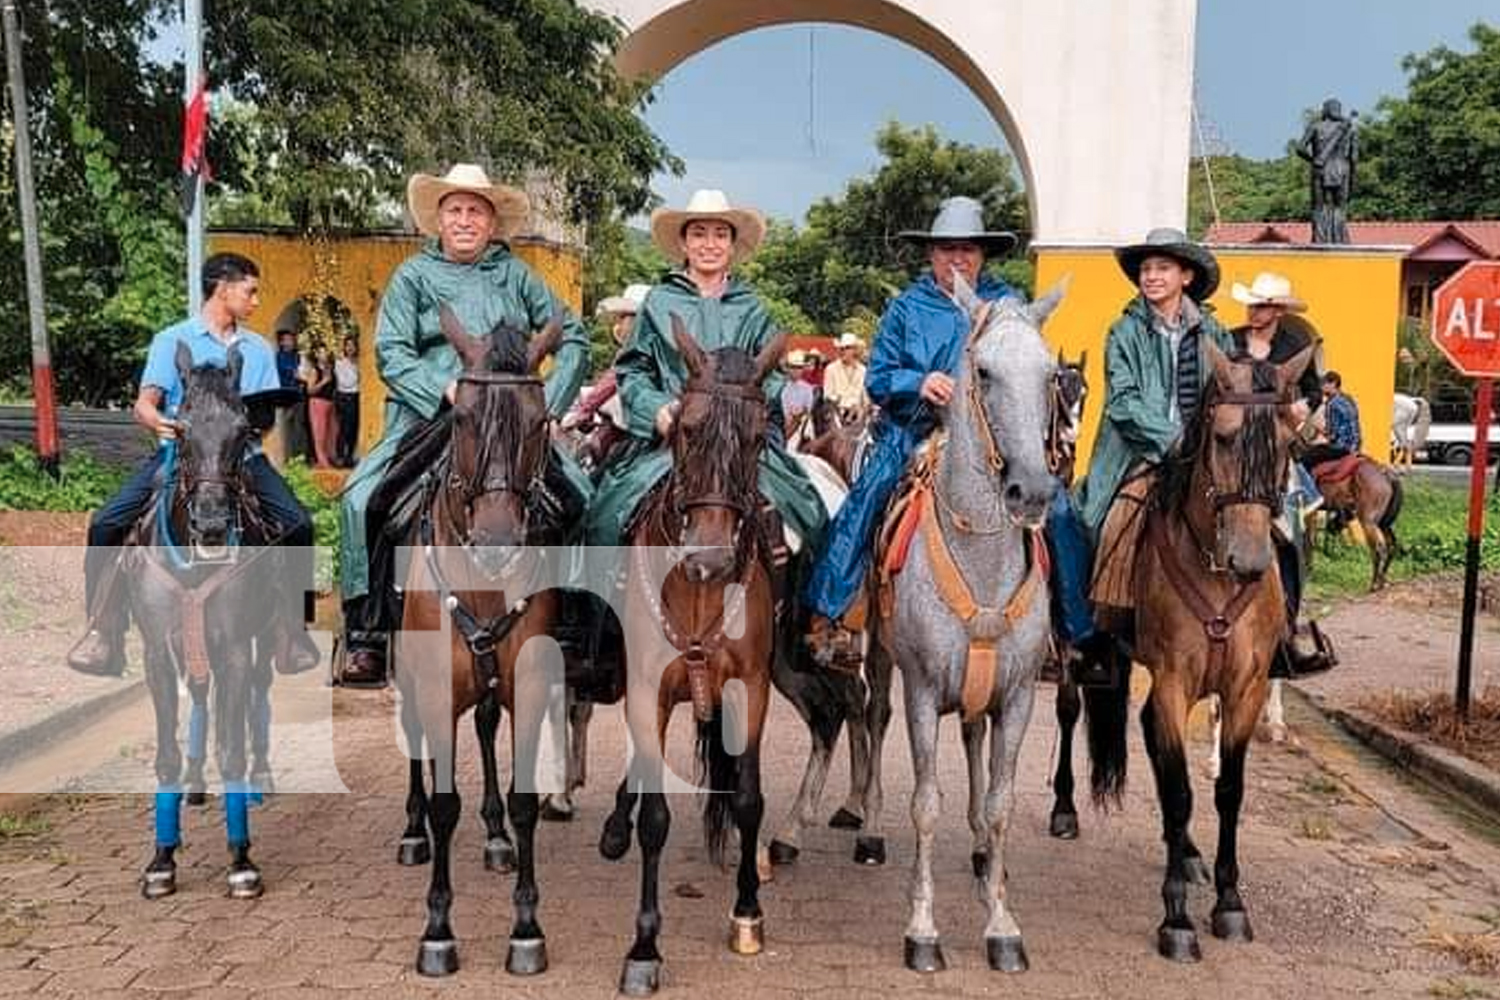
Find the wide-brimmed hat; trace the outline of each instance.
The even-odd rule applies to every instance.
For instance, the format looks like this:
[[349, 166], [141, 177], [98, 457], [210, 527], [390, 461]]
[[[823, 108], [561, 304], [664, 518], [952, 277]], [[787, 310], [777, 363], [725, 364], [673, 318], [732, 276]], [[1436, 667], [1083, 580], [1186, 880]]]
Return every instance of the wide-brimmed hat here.
[[801, 349], [794, 349], [785, 356], [784, 363], [787, 368], [802, 368], [807, 366], [808, 362], [807, 353]]
[[1212, 253], [1202, 246], [1193, 242], [1180, 230], [1169, 228], [1159, 228], [1151, 231], [1143, 242], [1116, 249], [1115, 254], [1122, 269], [1133, 285], [1139, 285], [1139, 272], [1143, 261], [1152, 256], [1169, 257], [1194, 270], [1194, 276], [1185, 293], [1192, 299], [1199, 302], [1205, 301], [1218, 287], [1220, 280], [1219, 266]]
[[1289, 278], [1273, 272], [1259, 272], [1248, 287], [1238, 282], [1232, 285], [1231, 296], [1235, 301], [1247, 306], [1268, 305], [1283, 307], [1290, 312], [1299, 313], [1306, 311], [1306, 303], [1292, 295], [1292, 285]]
[[636, 283], [627, 286], [620, 295], [607, 297], [600, 302], [597, 308], [597, 312], [602, 314], [625, 315], [632, 315], [638, 312], [643, 304], [650, 289], [649, 285]]
[[851, 348], [849, 347], [862, 348], [864, 344], [861, 338], [857, 335], [850, 333], [844, 333], [837, 338], [835, 345], [838, 349]]
[[944, 200], [928, 231], [904, 231], [898, 234], [898, 240], [927, 245], [937, 242], [969, 242], [978, 244], [988, 256], [999, 256], [1013, 248], [1017, 242], [1016, 234], [1006, 231], [989, 231], [985, 229], [982, 204], [974, 198], [955, 196]]
[[418, 172], [409, 179], [407, 191], [409, 210], [420, 232], [429, 236], [438, 235], [439, 204], [446, 195], [461, 192], [470, 193], [485, 199], [495, 210], [495, 235], [503, 240], [515, 235], [525, 223], [530, 211], [530, 201], [524, 191], [502, 184], [492, 183], [483, 168], [474, 164], [459, 163], [452, 166], [443, 177]]
[[651, 215], [651, 230], [654, 243], [673, 263], [685, 260], [684, 230], [689, 222], [700, 220], [716, 220], [728, 224], [734, 232], [734, 242], [731, 251], [731, 263], [739, 263], [753, 254], [763, 240], [766, 232], [766, 223], [762, 214], [756, 209], [732, 206], [723, 191], [707, 189], [695, 191], [683, 209], [657, 208]]

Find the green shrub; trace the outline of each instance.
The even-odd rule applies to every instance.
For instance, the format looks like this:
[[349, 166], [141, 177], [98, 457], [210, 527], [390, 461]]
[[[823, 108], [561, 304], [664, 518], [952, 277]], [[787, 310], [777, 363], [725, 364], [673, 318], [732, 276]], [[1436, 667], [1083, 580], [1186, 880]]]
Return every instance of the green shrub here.
[[297, 498], [310, 513], [314, 526], [314, 542], [318, 549], [316, 583], [320, 591], [331, 590], [338, 578], [338, 554], [341, 528], [340, 517], [340, 503], [337, 497], [328, 495], [315, 481], [311, 471], [303, 458], [295, 457], [286, 463], [281, 471]]
[[63, 459], [60, 478], [55, 480], [42, 469], [35, 451], [26, 445], [16, 445], [0, 452], [0, 510], [91, 511], [99, 506], [121, 487], [129, 471], [99, 463], [84, 453], [66, 452]]

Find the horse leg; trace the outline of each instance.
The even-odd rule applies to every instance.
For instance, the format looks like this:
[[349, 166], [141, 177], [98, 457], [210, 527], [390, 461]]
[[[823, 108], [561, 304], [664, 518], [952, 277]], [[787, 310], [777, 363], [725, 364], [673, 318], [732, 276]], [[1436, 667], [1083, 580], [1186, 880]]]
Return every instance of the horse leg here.
[[633, 824], [631, 818], [641, 794], [631, 787], [631, 776], [627, 773], [617, 788], [614, 807], [606, 819], [600, 836], [599, 851], [606, 860], [619, 861], [628, 850]]
[[588, 736], [595, 705], [587, 701], [571, 700], [568, 708], [569, 724], [569, 733], [567, 779], [567, 792], [569, 796], [585, 787], [587, 779], [588, 745]]
[[1049, 832], [1055, 838], [1067, 840], [1076, 839], [1079, 835], [1078, 815], [1073, 797], [1075, 786], [1072, 762], [1073, 737], [1082, 706], [1079, 688], [1066, 675], [1057, 685], [1056, 710], [1059, 737], [1057, 767], [1054, 777], [1054, 804], [1051, 814]]
[[808, 728], [811, 740], [808, 757], [795, 801], [780, 832], [772, 840], [768, 848], [772, 864], [782, 865], [794, 863], [800, 852], [801, 831], [815, 822], [815, 811], [823, 790], [830, 767], [834, 747], [819, 731], [817, 727], [809, 723]]
[[143, 872], [141, 886], [143, 896], [150, 901], [176, 893], [176, 873], [175, 852], [181, 844], [180, 832], [182, 792], [178, 783], [181, 776], [182, 757], [177, 738], [178, 687], [174, 667], [168, 659], [165, 646], [147, 650], [146, 674], [155, 712], [157, 744], [155, 766], [158, 788], [155, 798], [155, 855]]
[[486, 828], [486, 841], [484, 849], [484, 862], [486, 869], [504, 874], [514, 871], [516, 866], [515, 850], [506, 827], [506, 811], [499, 789], [496, 743], [502, 708], [495, 693], [491, 691], [480, 700], [474, 711], [474, 722], [480, 748], [483, 774], [483, 792], [480, 812]]
[[213, 681], [217, 763], [224, 786], [224, 803], [227, 837], [231, 860], [227, 880], [230, 897], [240, 899], [255, 899], [263, 893], [263, 883], [260, 871], [250, 858], [249, 811], [250, 794], [246, 780], [248, 765], [247, 743], [250, 724], [253, 657], [248, 643], [232, 643], [224, 651], [223, 668], [215, 671]]
[[1208, 775], [1211, 780], [1217, 780], [1222, 770], [1222, 762], [1220, 748], [1223, 724], [1222, 704], [1218, 695], [1210, 695], [1208, 699], [1209, 705], [1210, 737], [1210, 753], [1208, 763]]
[[250, 737], [252, 761], [250, 775], [250, 782], [253, 791], [267, 794], [274, 791], [274, 774], [269, 762], [270, 747], [271, 705], [269, 691], [273, 677], [269, 650], [264, 660], [257, 662], [255, 675], [251, 683], [250, 698]]
[[904, 939], [904, 960], [906, 968], [920, 972], [937, 972], [947, 968], [933, 914], [934, 892], [932, 861], [936, 827], [941, 811], [941, 794], [938, 784], [937, 766], [938, 716], [931, 692], [917, 692], [917, 684], [912, 684], [906, 688], [906, 715], [915, 779], [910, 811], [916, 834], [916, 847], [910, 893], [911, 912]]
[[972, 835], [971, 866], [975, 878], [983, 880], [987, 868], [991, 835], [986, 816], [986, 793], [991, 781], [986, 773], [986, 763], [984, 759], [984, 744], [988, 726], [987, 718], [982, 717], [976, 721], [963, 723], [961, 731], [966, 760], [968, 785], [968, 820]]
[[[1284, 716], [1283, 691], [1283, 683], [1281, 679], [1270, 680], [1269, 694], [1265, 707], [1263, 717], [1266, 724], [1266, 735], [1270, 742], [1279, 744], [1285, 742], [1288, 732]], [[1214, 777], [1221, 777], [1221, 774]]]
[[[1211, 875], [1200, 851], [1189, 835], [1185, 832], [1184, 856], [1185, 860], [1185, 876], [1190, 883], [1200, 885], [1207, 885], [1211, 883]], [[1158, 769], [1157, 735], [1155, 731], [1154, 714], [1155, 710], [1149, 698], [1141, 710], [1140, 719], [1143, 731], [1145, 744], [1159, 791], [1163, 779]], [[1167, 842], [1169, 838], [1165, 814], [1163, 814], [1163, 842]]]
[[761, 881], [757, 867], [756, 852], [764, 809], [764, 799], [761, 787], [759, 752], [759, 731], [750, 734], [744, 750], [736, 760], [735, 786], [731, 793], [731, 809], [740, 840], [740, 855], [737, 873], [737, 898], [732, 912], [730, 946], [734, 953], [746, 956], [760, 954], [764, 944], [763, 916], [758, 896]]
[[882, 769], [883, 747], [891, 717], [891, 688], [893, 663], [883, 650], [877, 652], [872, 642], [868, 657], [869, 696], [866, 712], [866, 726], [869, 734], [868, 773], [864, 796], [862, 833], [856, 838], [855, 863], [869, 865], [885, 865], [887, 857], [883, 825], [883, 794]]
[[205, 681], [201, 683], [190, 682], [188, 686], [191, 702], [189, 714], [187, 764], [184, 782], [186, 789], [186, 801], [189, 806], [201, 806], [206, 804], [207, 794], [205, 767], [207, 753], [209, 713], [207, 701], [210, 685]]
[[433, 840], [431, 878], [427, 902], [428, 918], [420, 944], [416, 967], [419, 974], [434, 977], [450, 975], [459, 969], [457, 942], [450, 923], [450, 914], [453, 896], [451, 882], [451, 843], [461, 815], [461, 799], [456, 787], [455, 774], [454, 722], [450, 718], [444, 726], [445, 731], [434, 734], [434, 727], [427, 725], [423, 727], [429, 739], [429, 748], [432, 756], [431, 775], [433, 789], [429, 802], [429, 818]]
[[1384, 532], [1377, 523], [1378, 518], [1366, 516], [1362, 511], [1357, 520], [1364, 534], [1367, 547], [1371, 555], [1372, 571], [1370, 589], [1372, 593], [1383, 589], [1386, 583], [1385, 572], [1388, 561], [1389, 548]]
[[[857, 830], [863, 828], [864, 812], [864, 801], [871, 778], [871, 736], [868, 707], [874, 690], [867, 684], [863, 684], [857, 703], [847, 715], [850, 767], [850, 783], [845, 802], [829, 819], [828, 826], [834, 829]], [[860, 638], [862, 647], [861, 656], [867, 678], [872, 670], [872, 632], [867, 628]], [[861, 594], [855, 600], [865, 600]]]
[[[1231, 726], [1226, 735], [1224, 747], [1225, 769], [1215, 785], [1215, 804], [1219, 819], [1219, 835], [1215, 866], [1216, 903], [1212, 913], [1211, 929], [1216, 938], [1238, 942], [1253, 941], [1253, 931], [1238, 889], [1239, 869], [1237, 858], [1237, 830], [1244, 791], [1244, 776], [1250, 729], [1253, 725]], [[1240, 709], [1240, 713], [1254, 719], [1251, 709]]]
[[984, 877], [985, 898], [989, 915], [984, 934], [988, 964], [991, 969], [1004, 972], [1025, 972], [1029, 965], [1020, 928], [1007, 905], [1007, 874], [1005, 862], [1005, 847], [1014, 805], [1016, 772], [1021, 744], [1030, 720], [1034, 695], [1034, 683], [1026, 680], [1009, 693], [1000, 712], [991, 717], [990, 773], [983, 818], [987, 826], [989, 865]]
[[1167, 850], [1167, 864], [1162, 889], [1165, 913], [1158, 931], [1158, 951], [1163, 956], [1177, 962], [1195, 962], [1202, 959], [1195, 929], [1187, 910], [1187, 895], [1190, 839], [1187, 834], [1191, 813], [1192, 797], [1185, 751], [1184, 733], [1187, 713], [1187, 699], [1170, 677], [1169, 667], [1155, 673], [1153, 688], [1142, 714], [1155, 774]]
[[[535, 871], [535, 834], [541, 815], [540, 741], [543, 722], [549, 709], [548, 684], [528, 683], [517, 679], [512, 714], [512, 781], [509, 799], [516, 835], [517, 849], [514, 861], [517, 877], [513, 893], [514, 920], [508, 945], [506, 968], [511, 975], [524, 976], [540, 974], [547, 969], [548, 959], [544, 934], [537, 917], [540, 896]], [[519, 657], [515, 669], [535, 676], [537, 672], [527, 667], [542, 667], [533, 648]]]
[[654, 994], [659, 988], [662, 957], [658, 948], [658, 940], [662, 921], [659, 900], [659, 875], [660, 861], [669, 832], [671, 816], [666, 797], [659, 789], [659, 784], [646, 784], [640, 798], [638, 841], [642, 855], [641, 891], [636, 923], [636, 937], [624, 963], [620, 983], [620, 992], [628, 996], [645, 996]]
[[409, 785], [406, 807], [408, 821], [398, 846], [398, 863], [403, 866], [420, 866], [431, 861], [431, 846], [427, 830], [430, 805], [426, 791], [423, 770], [424, 752], [422, 728], [413, 699], [402, 697], [401, 721], [406, 739], [409, 758]]

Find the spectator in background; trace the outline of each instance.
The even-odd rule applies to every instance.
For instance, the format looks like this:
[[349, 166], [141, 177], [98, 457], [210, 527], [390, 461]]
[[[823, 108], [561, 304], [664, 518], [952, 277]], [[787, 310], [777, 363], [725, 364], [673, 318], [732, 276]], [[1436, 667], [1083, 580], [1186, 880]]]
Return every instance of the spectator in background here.
[[298, 334], [292, 329], [281, 329], [277, 333], [276, 369], [280, 388], [297, 391], [297, 401], [278, 408], [275, 427], [280, 449], [280, 457], [283, 464], [294, 456], [305, 454], [307, 446], [307, 430], [305, 400], [305, 385], [302, 377], [303, 359], [298, 347]]
[[824, 370], [823, 389], [825, 395], [844, 419], [856, 418], [865, 412], [869, 404], [869, 399], [865, 389], [866, 366], [859, 360], [863, 343], [858, 336], [846, 332], [837, 339], [838, 357]]
[[336, 428], [334, 408], [334, 363], [331, 352], [327, 347], [319, 347], [314, 352], [310, 366], [307, 390], [309, 418], [315, 465], [320, 468], [332, 468], [336, 447]]
[[1304, 464], [1311, 470], [1324, 463], [1359, 453], [1362, 439], [1358, 409], [1354, 400], [1342, 391], [1342, 381], [1338, 372], [1330, 370], [1324, 375], [1322, 385], [1325, 438], [1310, 447], [1304, 455]]
[[808, 366], [807, 353], [799, 349], [788, 352], [784, 364], [787, 381], [781, 396], [781, 400], [786, 438], [790, 441], [811, 411], [816, 400], [816, 390], [806, 376]]
[[334, 363], [334, 399], [337, 428], [337, 443], [334, 459], [337, 467], [348, 468], [353, 466], [359, 431], [359, 370], [356, 338], [347, 335], [342, 341], [340, 357]]

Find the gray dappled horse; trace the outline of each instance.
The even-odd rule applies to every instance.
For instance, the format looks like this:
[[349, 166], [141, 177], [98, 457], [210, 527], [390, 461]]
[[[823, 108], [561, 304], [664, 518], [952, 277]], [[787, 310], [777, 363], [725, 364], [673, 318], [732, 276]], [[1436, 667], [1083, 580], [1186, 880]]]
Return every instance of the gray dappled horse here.
[[[933, 853], [941, 796], [937, 781], [939, 718], [967, 707], [971, 720], [988, 719], [991, 736], [988, 780], [982, 800], [974, 794], [970, 817], [982, 839], [981, 894], [989, 915], [984, 932], [989, 965], [1002, 971], [1024, 971], [1027, 961], [1020, 929], [1007, 903], [1005, 853], [1020, 745], [1030, 718], [1037, 675], [1049, 653], [1050, 615], [1045, 579], [1037, 587], [1039, 533], [1055, 488], [1045, 448], [1056, 363], [1038, 328], [1062, 299], [1058, 289], [1033, 305], [1012, 299], [985, 305], [961, 284], [957, 296], [975, 321], [959, 368], [953, 400], [945, 416], [948, 442], [937, 461], [927, 513], [937, 523], [920, 527], [904, 569], [895, 577], [892, 616], [878, 628], [903, 676], [905, 710], [915, 775], [911, 812], [917, 835], [910, 918], [905, 937], [905, 965], [920, 972], [945, 968], [933, 911]], [[954, 578], [970, 605], [966, 621], [954, 607]], [[971, 668], [988, 681], [977, 690], [975, 677], [965, 678]]]

